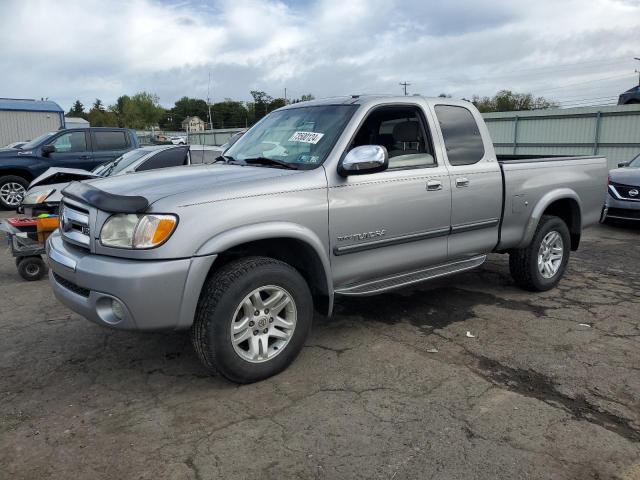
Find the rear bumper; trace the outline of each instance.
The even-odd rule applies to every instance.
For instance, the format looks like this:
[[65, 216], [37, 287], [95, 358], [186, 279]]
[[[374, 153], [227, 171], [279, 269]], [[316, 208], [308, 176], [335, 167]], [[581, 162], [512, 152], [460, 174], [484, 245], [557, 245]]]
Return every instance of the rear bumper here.
[[129, 330], [160, 330], [189, 328], [193, 321], [200, 291], [210, 268], [215, 259], [216, 255], [170, 260], [142, 261], [91, 254], [86, 250], [69, 246], [63, 242], [58, 232], [54, 232], [47, 242], [50, 269], [49, 278], [55, 295], [61, 303], [91, 321], [102, 325]]

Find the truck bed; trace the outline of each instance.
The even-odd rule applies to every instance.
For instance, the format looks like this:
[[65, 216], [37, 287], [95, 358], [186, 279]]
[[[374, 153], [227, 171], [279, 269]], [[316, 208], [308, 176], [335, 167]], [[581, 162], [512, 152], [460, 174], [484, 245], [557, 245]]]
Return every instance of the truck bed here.
[[594, 224], [599, 221], [606, 195], [608, 167], [606, 157], [602, 156], [578, 156], [574, 157], [519, 155], [498, 155], [498, 159], [502, 173], [504, 196], [502, 222], [497, 251], [503, 251], [513, 248], [522, 248], [531, 237], [540, 217], [545, 211], [538, 205], [545, 205], [544, 199], [546, 195], [562, 193], [567, 202], [574, 202], [578, 206], [582, 223], [574, 230], [578, 236], [581, 229]]

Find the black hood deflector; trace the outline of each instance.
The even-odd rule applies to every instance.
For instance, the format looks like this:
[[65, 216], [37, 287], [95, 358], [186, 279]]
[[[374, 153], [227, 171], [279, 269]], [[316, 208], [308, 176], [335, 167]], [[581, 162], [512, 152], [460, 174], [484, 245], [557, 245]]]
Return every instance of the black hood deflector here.
[[99, 189], [89, 184], [75, 181], [62, 190], [62, 195], [73, 200], [88, 204], [102, 211], [113, 213], [139, 213], [145, 211], [149, 206], [149, 202], [147, 198], [140, 196], [128, 196], [109, 193]]

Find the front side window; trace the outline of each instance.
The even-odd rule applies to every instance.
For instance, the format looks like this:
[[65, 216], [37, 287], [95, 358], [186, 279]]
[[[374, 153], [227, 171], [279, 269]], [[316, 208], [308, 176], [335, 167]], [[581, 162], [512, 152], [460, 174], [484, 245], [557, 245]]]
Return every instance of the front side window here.
[[94, 150], [101, 151], [122, 150], [127, 148], [127, 143], [125, 133], [121, 131], [94, 131], [94, 142], [95, 140]]
[[77, 132], [70, 132], [62, 135], [57, 138], [51, 143], [55, 148], [55, 153], [62, 153], [83, 152], [87, 151], [86, 139], [85, 134], [82, 130]]
[[343, 129], [357, 107], [350, 105], [328, 105], [320, 106], [293, 108], [277, 111], [268, 115], [246, 133], [223, 154], [235, 160], [250, 162], [256, 159], [269, 159], [303, 169], [315, 168], [325, 160]]
[[471, 112], [467, 109], [463, 107], [446, 105], [436, 105], [435, 110], [443, 136], [449, 162], [453, 166], [474, 164], [481, 160], [484, 155], [484, 145], [479, 130], [478, 126]]
[[383, 106], [370, 113], [356, 134], [349, 148], [365, 145], [379, 145], [386, 147], [389, 157], [389, 169], [399, 169], [429, 167], [436, 165], [431, 142], [428, 134], [424, 127], [418, 107], [412, 106]]

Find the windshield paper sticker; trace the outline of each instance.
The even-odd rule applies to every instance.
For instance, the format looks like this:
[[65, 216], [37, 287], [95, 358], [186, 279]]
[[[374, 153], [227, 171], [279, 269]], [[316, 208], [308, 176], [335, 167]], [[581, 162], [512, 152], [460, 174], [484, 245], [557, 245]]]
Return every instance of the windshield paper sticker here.
[[321, 139], [324, 135], [323, 133], [311, 132], [300, 131], [296, 131], [288, 140], [290, 142], [300, 142], [304, 143], [317, 144]]

